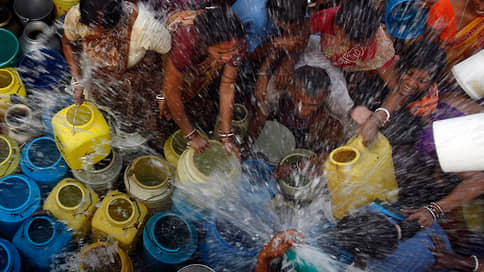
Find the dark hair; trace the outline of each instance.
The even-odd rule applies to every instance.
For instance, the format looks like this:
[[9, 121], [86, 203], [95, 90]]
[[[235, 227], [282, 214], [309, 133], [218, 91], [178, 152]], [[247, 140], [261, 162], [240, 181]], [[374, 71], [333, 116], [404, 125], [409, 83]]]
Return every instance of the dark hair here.
[[447, 55], [445, 51], [437, 44], [429, 41], [424, 40], [420, 40], [410, 45], [403, 53], [400, 60], [399, 65], [399, 69], [400, 73], [404, 73], [406, 71], [410, 69], [415, 68], [421, 69], [427, 71], [431, 76], [432, 82], [435, 82], [447, 63]]
[[337, 233], [337, 240], [341, 247], [342, 247], [354, 255], [358, 255], [364, 258], [366, 257], [377, 258], [384, 258], [395, 250], [398, 246], [398, 232], [395, 226], [387, 219], [381, 215], [369, 212], [365, 210], [360, 210], [355, 213], [346, 216], [336, 225]]
[[364, 42], [371, 38], [376, 32], [380, 24], [380, 13], [374, 8], [369, 0], [345, 0], [341, 5], [335, 16], [335, 24], [343, 29], [350, 40], [357, 42]]
[[324, 69], [318, 67], [314, 67], [306, 65], [296, 69], [292, 77], [294, 83], [298, 82], [302, 82], [302, 90], [305, 95], [312, 97], [321, 92], [327, 91], [331, 83], [330, 77]]
[[238, 18], [232, 11], [230, 8], [222, 7], [218, 7], [216, 8], [209, 8], [195, 18], [194, 25], [200, 36], [200, 40], [207, 46], [211, 46], [219, 43], [228, 41], [234, 38], [239, 38], [245, 36], [245, 31], [243, 25]]
[[[120, 0], [111, 0], [107, 1], [101, 0], [80, 0], [80, 23], [87, 25], [100, 25], [106, 28], [111, 28], [115, 26], [119, 21], [121, 17], [122, 11], [122, 5]], [[100, 11], [102, 15], [101, 21], [98, 20], [98, 15]]]
[[285, 24], [295, 24], [302, 23], [305, 18], [307, 6], [307, 0], [268, 0], [266, 7], [269, 14], [274, 17], [278, 20]]

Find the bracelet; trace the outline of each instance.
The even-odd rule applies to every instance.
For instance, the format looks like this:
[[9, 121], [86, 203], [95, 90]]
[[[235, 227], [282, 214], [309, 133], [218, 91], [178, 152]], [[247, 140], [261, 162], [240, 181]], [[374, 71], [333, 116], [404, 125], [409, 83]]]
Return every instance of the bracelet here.
[[184, 136], [185, 139], [189, 141], [191, 141], [192, 136], [196, 135], [194, 134], [197, 133], [196, 129], [193, 129], [191, 132]]
[[433, 206], [438, 210], [439, 214], [439, 217], [441, 217], [445, 215], [444, 211], [440, 205], [439, 206], [438, 202], [432, 202], [429, 204]]
[[219, 133], [219, 138], [231, 138], [235, 135], [233, 133]]
[[437, 220], [437, 216], [431, 208], [428, 207], [430, 206], [425, 206], [427, 207], [423, 207], [432, 215], [433, 219], [433, 221], [436, 221]]
[[402, 232], [401, 227], [397, 224], [395, 224], [395, 226], [397, 230], [397, 239], [400, 240], [402, 239]]
[[375, 113], [379, 111], [381, 111], [385, 112], [386, 116], [386, 120], [383, 122], [383, 126], [385, 126], [387, 122], [388, 123], [390, 121], [390, 117], [391, 117], [389, 110], [385, 108], [381, 107], [379, 109], [378, 107], [375, 111]]
[[74, 87], [82, 87], [81, 83], [78, 81], [73, 81], [72, 84]]
[[477, 259], [476, 255], [472, 255], [471, 257], [474, 261], [475, 265], [474, 264], [474, 269], [471, 271], [476, 272], [477, 272], [479, 268], [479, 264], [480, 266], [478, 258]]
[[159, 94], [155, 96], [155, 99], [158, 101], [165, 101], [166, 99], [163, 94]]

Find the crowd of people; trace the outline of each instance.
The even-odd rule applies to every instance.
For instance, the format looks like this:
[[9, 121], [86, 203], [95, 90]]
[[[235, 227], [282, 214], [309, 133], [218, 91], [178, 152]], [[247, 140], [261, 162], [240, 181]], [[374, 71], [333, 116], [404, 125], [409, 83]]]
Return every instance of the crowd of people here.
[[[110, 108], [124, 121], [121, 129], [127, 132], [138, 132], [149, 139], [150, 147], [162, 153], [164, 141], [177, 129], [181, 129], [189, 145], [201, 154], [210, 143], [198, 133], [216, 134], [227, 150], [244, 159], [252, 155], [251, 147], [267, 120], [275, 120], [287, 127], [295, 135], [297, 147], [312, 150], [316, 155], [300, 163], [301, 168], [310, 167], [315, 175], [322, 175], [323, 165], [331, 151], [358, 133], [366, 146], [371, 146], [380, 131], [392, 145], [393, 160], [399, 189], [397, 204], [409, 215], [405, 220], [416, 222], [421, 230], [430, 227], [436, 221], [442, 225], [454, 247], [453, 252], [445, 247], [441, 237], [432, 236], [435, 268], [461, 269], [467, 271], [484, 271], [484, 245], [470, 241], [475, 237], [458, 224], [462, 216], [457, 212], [464, 202], [480, 197], [484, 190], [484, 176], [483, 172], [445, 173], [440, 169], [431, 137], [426, 137], [433, 121], [482, 112], [482, 106], [468, 97], [458, 86], [449, 71], [454, 65], [484, 48], [484, 0], [422, 0], [417, 4], [427, 12], [425, 31], [416, 38], [403, 40], [390, 36], [382, 19], [385, 1], [356, 0], [267, 0], [212, 1], [208, 0], [154, 0], [144, 1], [122, 0], [81, 0], [79, 5], [72, 7], [66, 15], [64, 24], [63, 49], [73, 77], [74, 101], [79, 105], [86, 99]], [[271, 260], [280, 256], [295, 243], [304, 238], [296, 229], [276, 234], [259, 253], [256, 271], [270, 271]], [[234, 100], [245, 105], [253, 115], [242, 146], [235, 144], [231, 128]], [[290, 175], [292, 166], [281, 166], [274, 174], [278, 179]], [[218, 117], [220, 121], [220, 131], [212, 131]], [[355, 264], [363, 270], [363, 262]]]

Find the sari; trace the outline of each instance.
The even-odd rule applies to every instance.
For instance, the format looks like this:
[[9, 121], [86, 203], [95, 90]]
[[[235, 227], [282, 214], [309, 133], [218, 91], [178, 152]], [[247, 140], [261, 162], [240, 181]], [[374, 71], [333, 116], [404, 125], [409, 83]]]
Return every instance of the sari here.
[[464, 59], [472, 55], [478, 51], [484, 48], [484, 16], [480, 16], [475, 19], [461, 30], [451, 39], [447, 41], [442, 45], [447, 54], [448, 62], [444, 72], [448, 73], [453, 66]]

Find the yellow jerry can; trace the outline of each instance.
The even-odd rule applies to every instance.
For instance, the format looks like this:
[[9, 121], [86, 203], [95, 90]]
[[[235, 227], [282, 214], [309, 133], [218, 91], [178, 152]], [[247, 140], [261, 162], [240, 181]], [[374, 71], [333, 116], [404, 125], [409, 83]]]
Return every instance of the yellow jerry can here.
[[90, 166], [100, 161], [109, 155], [111, 151], [111, 146], [110, 131], [106, 121], [95, 105], [89, 102], [86, 102], [78, 107], [75, 105], [68, 106], [57, 113], [52, 119], [52, 125], [55, 139], [58, 148], [69, 167], [76, 170], [82, 169], [86, 169]]
[[132, 262], [130, 258], [125, 251], [119, 248], [117, 244], [113, 243], [101, 242], [99, 241], [90, 245], [81, 252], [80, 258], [80, 262], [79, 271], [83, 272], [92, 271], [103, 271], [107, 267], [111, 267], [114, 271], [125, 272], [130, 272], [134, 271]]
[[22, 97], [26, 97], [26, 90], [18, 72], [15, 68], [4, 68], [0, 70], [0, 120], [3, 120], [4, 113], [8, 108], [11, 104], [10, 96], [15, 94]]
[[101, 241], [113, 239], [119, 242], [119, 246], [125, 250], [129, 250], [135, 245], [137, 240], [142, 233], [143, 225], [148, 211], [145, 205], [135, 200], [132, 200], [127, 194], [116, 191], [111, 191], [104, 198], [94, 216], [92, 222], [92, 232], [94, 239], [101, 240]]
[[85, 237], [89, 232], [91, 225], [91, 219], [96, 209], [96, 206], [99, 201], [99, 197], [94, 191], [90, 190], [84, 185], [75, 179], [69, 178], [65, 178], [57, 184], [49, 194], [44, 203], [43, 209], [49, 211], [58, 219], [64, 222], [67, 226], [71, 228], [73, 233], [74, 237], [79, 238]]
[[341, 219], [352, 210], [356, 209], [361, 206], [368, 204], [378, 198], [384, 200], [392, 202], [397, 200], [398, 194], [398, 185], [395, 176], [392, 155], [392, 148], [387, 139], [379, 132], [377, 138], [373, 145], [367, 148], [363, 145], [361, 136], [356, 136], [349, 140], [347, 144], [332, 151], [324, 166], [324, 174], [327, 180], [331, 201], [333, 216], [337, 219]]

